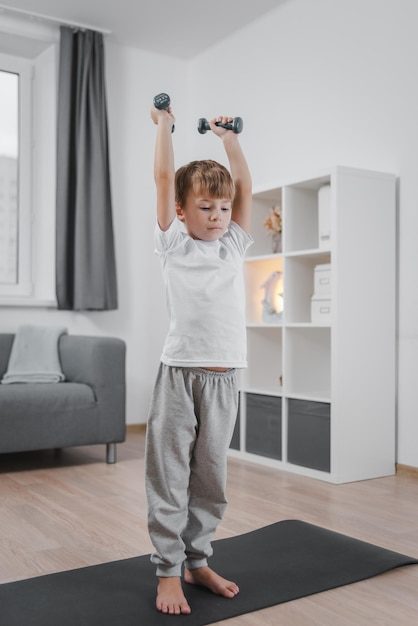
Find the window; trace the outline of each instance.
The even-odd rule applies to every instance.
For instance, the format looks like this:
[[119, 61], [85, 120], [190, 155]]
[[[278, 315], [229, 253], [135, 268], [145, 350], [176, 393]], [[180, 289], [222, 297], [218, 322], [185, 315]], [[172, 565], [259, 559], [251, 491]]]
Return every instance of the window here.
[[[59, 49], [59, 30], [56, 25], [50, 26], [35, 23], [23, 17], [0, 14], [0, 95], [0, 180], [5, 169], [8, 183], [0, 183], [0, 306], [56, 306], [55, 287], [55, 224], [56, 144], [57, 84]], [[9, 95], [6, 106], [6, 84]]]
[[31, 111], [32, 107], [31, 86], [31, 64], [28, 60], [0, 54], [0, 238], [0, 295], [29, 295], [31, 291], [30, 266], [31, 179]]

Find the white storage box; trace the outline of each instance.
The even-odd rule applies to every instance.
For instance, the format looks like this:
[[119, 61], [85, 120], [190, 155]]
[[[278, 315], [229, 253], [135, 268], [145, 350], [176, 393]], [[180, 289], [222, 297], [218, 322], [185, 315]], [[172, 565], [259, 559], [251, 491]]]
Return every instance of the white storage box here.
[[314, 271], [314, 295], [331, 295], [331, 264], [321, 264], [315, 266]]
[[331, 241], [331, 200], [330, 185], [323, 185], [318, 191], [318, 226], [319, 248], [329, 249]]
[[313, 324], [324, 325], [329, 325], [331, 322], [331, 299], [325, 295], [317, 296], [319, 295], [313, 295], [311, 299], [311, 321]]

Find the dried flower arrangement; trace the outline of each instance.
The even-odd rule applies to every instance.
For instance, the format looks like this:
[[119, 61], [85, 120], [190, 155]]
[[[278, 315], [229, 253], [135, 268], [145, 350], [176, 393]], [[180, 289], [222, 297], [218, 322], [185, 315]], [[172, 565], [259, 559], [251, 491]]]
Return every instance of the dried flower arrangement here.
[[273, 206], [270, 211], [264, 222], [264, 225], [267, 230], [267, 234], [271, 235], [275, 233], [282, 233], [282, 226], [281, 207], [277, 206]]

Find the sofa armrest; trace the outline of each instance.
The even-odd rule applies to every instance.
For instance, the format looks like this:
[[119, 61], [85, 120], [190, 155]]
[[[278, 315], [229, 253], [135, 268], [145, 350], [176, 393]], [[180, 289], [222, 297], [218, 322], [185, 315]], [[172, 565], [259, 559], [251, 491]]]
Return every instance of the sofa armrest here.
[[0, 336], [0, 380], [6, 372], [8, 367], [8, 363], [13, 343], [15, 335], [11, 334], [2, 333]]
[[65, 335], [61, 336], [59, 343], [59, 352], [62, 370], [67, 381], [87, 384], [92, 388], [104, 419], [103, 427], [106, 431], [106, 420], [114, 424], [116, 418], [120, 420], [120, 431], [125, 437], [125, 403], [126, 387], [125, 367], [126, 345], [124, 341], [118, 338], [110, 337]]

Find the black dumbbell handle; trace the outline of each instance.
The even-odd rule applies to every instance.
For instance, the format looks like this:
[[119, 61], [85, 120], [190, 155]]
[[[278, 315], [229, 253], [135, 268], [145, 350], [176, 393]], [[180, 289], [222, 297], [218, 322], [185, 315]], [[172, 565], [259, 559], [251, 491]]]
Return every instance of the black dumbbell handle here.
[[[215, 125], [224, 128], [228, 130], [233, 130], [236, 134], [242, 132], [243, 126], [243, 121], [241, 117], [237, 117], [231, 122], [225, 123], [219, 122], [215, 122]], [[200, 118], [198, 122], [198, 130], [201, 134], [205, 134], [210, 128], [209, 122], [204, 118]]]
[[[169, 95], [163, 92], [159, 94], [154, 97], [154, 107], [160, 110], [167, 110], [171, 103]], [[172, 130], [173, 133], [175, 128], [174, 124], [173, 123]]]

